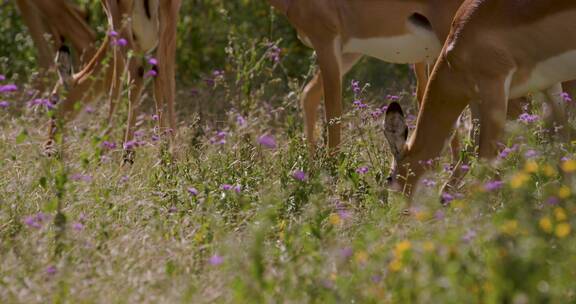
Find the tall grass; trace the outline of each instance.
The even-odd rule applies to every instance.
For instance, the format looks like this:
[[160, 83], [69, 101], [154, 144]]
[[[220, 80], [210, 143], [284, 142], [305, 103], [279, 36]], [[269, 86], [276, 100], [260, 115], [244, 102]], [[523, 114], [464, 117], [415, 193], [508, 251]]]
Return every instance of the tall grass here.
[[[41, 106], [29, 107], [26, 76], [35, 70], [31, 46], [9, 3], [3, 3], [0, 37], [19, 34], [26, 43], [1, 45], [2, 74], [9, 76], [0, 85], [17, 84], [17, 90], [0, 93], [0, 99], [7, 102], [0, 110], [0, 303], [109, 303], [317, 302], [408, 303], [568, 303], [576, 301], [574, 224], [576, 211], [574, 174], [576, 170], [573, 144], [553, 141], [540, 121], [510, 121], [504, 150], [495, 166], [474, 162], [460, 195], [447, 206], [440, 206], [437, 191], [447, 176], [448, 155], [438, 160], [412, 206], [384, 186], [391, 159], [381, 129], [383, 107], [394, 97], [407, 106], [415, 104], [409, 80], [390, 76], [407, 72], [382, 64], [378, 77], [362, 66], [350, 78], [361, 79], [356, 95], [348, 85], [345, 92], [344, 140], [339, 155], [329, 157], [321, 147], [312, 159], [304, 142], [298, 97], [314, 58], [310, 52], [300, 48], [284, 21], [274, 16], [263, 2], [186, 1], [179, 41], [179, 104], [180, 124], [173, 154], [154, 139], [152, 109], [145, 106], [139, 120], [137, 159], [133, 166], [120, 167], [122, 128], [118, 127], [108, 136], [100, 136], [106, 110], [99, 102], [86, 109], [63, 136], [61, 157], [52, 159], [41, 156], [48, 111]], [[122, 105], [116, 118], [116, 126], [122, 126], [127, 109]], [[274, 61], [272, 42], [282, 47], [281, 61]]]

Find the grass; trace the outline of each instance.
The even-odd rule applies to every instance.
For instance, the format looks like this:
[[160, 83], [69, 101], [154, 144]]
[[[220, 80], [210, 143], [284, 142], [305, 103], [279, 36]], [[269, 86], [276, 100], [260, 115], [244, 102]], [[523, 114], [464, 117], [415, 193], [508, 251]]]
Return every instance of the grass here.
[[[534, 122], [510, 121], [505, 146], [509, 148], [495, 166], [474, 162], [460, 196], [446, 207], [439, 204], [438, 189], [447, 176], [448, 153], [440, 159], [411, 206], [399, 194], [389, 193], [384, 185], [391, 159], [384, 139], [380, 107], [387, 102], [367, 85], [353, 98], [367, 103], [352, 105], [352, 93], [347, 89], [348, 112], [343, 119], [345, 137], [339, 155], [328, 158], [322, 148], [310, 159], [304, 138], [297, 98], [302, 82], [273, 74], [279, 65], [259, 58], [263, 51], [258, 48], [251, 58], [242, 58], [242, 65], [232, 64], [215, 84], [200, 84], [192, 96], [189, 88], [179, 88], [180, 128], [171, 154], [161, 142], [152, 140], [154, 123], [149, 112], [139, 118], [142, 146], [138, 148], [134, 165], [121, 167], [121, 128], [115, 128], [109, 137], [100, 137], [107, 106], [100, 104], [70, 125], [62, 145], [62, 158], [51, 159], [40, 156], [47, 121], [44, 108], [25, 107], [27, 84], [23, 83], [17, 91], [0, 95], [9, 105], [0, 112], [0, 303], [198, 303], [231, 302], [329, 303], [334, 302], [380, 303], [567, 303], [576, 301], [576, 246], [573, 229], [576, 211], [574, 145], [555, 142], [547, 136], [540, 120]], [[397, 92], [405, 106], [414, 104], [411, 94]], [[116, 126], [122, 126], [126, 109], [120, 109]]]

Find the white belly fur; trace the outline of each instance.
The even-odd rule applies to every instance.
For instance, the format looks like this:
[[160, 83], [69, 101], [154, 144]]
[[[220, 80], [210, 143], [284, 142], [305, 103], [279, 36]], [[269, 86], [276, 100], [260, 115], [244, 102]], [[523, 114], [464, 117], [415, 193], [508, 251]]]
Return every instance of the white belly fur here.
[[159, 4], [158, 0], [150, 0], [149, 4], [150, 6], [151, 20], [147, 17], [145, 8], [142, 0], [134, 1], [134, 8], [132, 22], [132, 26], [133, 32], [137, 39], [136, 41], [142, 52], [149, 52], [157, 47], [159, 39], [159, 27], [158, 12]]
[[440, 52], [442, 47], [441, 43], [433, 32], [413, 25], [408, 22], [408, 27], [411, 31], [406, 34], [401, 36], [371, 38], [367, 39], [350, 38], [343, 47], [343, 53], [358, 53], [370, 56], [387, 62], [403, 64], [424, 62], [433, 63]]
[[562, 54], [558, 56], [550, 58], [536, 65], [531, 74], [530, 78], [522, 83], [515, 83], [511, 89], [511, 98], [517, 98], [525, 95], [529, 93], [533, 93], [545, 90], [557, 83], [566, 81], [576, 79], [576, 49]]

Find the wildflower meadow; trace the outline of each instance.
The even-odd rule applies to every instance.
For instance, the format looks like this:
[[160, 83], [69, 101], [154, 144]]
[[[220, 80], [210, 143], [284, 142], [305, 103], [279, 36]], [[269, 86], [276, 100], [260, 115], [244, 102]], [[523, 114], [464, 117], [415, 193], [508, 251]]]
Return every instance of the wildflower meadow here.
[[[415, 83], [409, 66], [386, 64], [373, 59], [363, 59], [344, 81], [343, 141], [337, 153], [326, 151], [326, 120], [319, 119], [316, 147], [308, 147], [299, 96], [316, 67], [314, 53], [299, 42], [291, 26], [264, 1], [185, 0], [178, 29], [176, 136], [171, 142], [154, 132], [157, 118], [148, 88], [140, 105], [134, 140], [123, 143], [128, 94], [124, 91], [109, 132], [105, 132], [108, 106], [104, 98], [82, 108], [59, 140], [59, 155], [47, 158], [42, 152], [50, 118], [58, 104], [36, 89], [37, 68], [34, 45], [12, 1], [0, 1], [0, 303], [575, 303], [576, 295], [576, 142], [564, 142], [549, 134], [542, 105], [533, 101], [520, 115], [509, 119], [498, 159], [492, 164], [473, 158], [461, 188], [453, 193], [439, 193], [452, 170], [452, 156], [446, 148], [441, 158], [429, 161], [430, 168], [412, 202], [385, 185], [393, 159], [382, 129], [387, 105], [396, 100], [408, 109], [408, 123], [414, 125], [417, 115]], [[78, 1], [96, 11], [89, 17], [101, 40], [107, 33], [98, 1]], [[134, 164], [121, 164], [126, 147], [135, 150]], [[575, 105], [569, 92], [562, 96], [572, 113]], [[466, 143], [464, 118], [457, 135]], [[147, 69], [146, 82], [156, 76], [154, 69]], [[55, 72], [45, 77], [56, 84]], [[148, 58], [148, 65], [155, 66], [155, 58]]]

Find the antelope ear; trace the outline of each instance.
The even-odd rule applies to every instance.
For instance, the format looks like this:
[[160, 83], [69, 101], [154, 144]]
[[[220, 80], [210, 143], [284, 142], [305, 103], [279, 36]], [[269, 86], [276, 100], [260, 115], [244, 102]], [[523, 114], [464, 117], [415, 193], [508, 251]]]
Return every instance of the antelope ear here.
[[57, 72], [61, 82], [68, 91], [73, 84], [74, 79], [73, 78], [74, 71], [73, 70], [73, 63], [70, 50], [67, 46], [63, 45], [59, 48], [56, 56], [54, 60], [57, 67]]
[[388, 142], [391, 150], [394, 156], [397, 160], [401, 159], [401, 155], [408, 136], [408, 128], [405, 117], [403, 111], [401, 107], [397, 102], [393, 102], [388, 106], [385, 117], [384, 130], [385, 135]]

